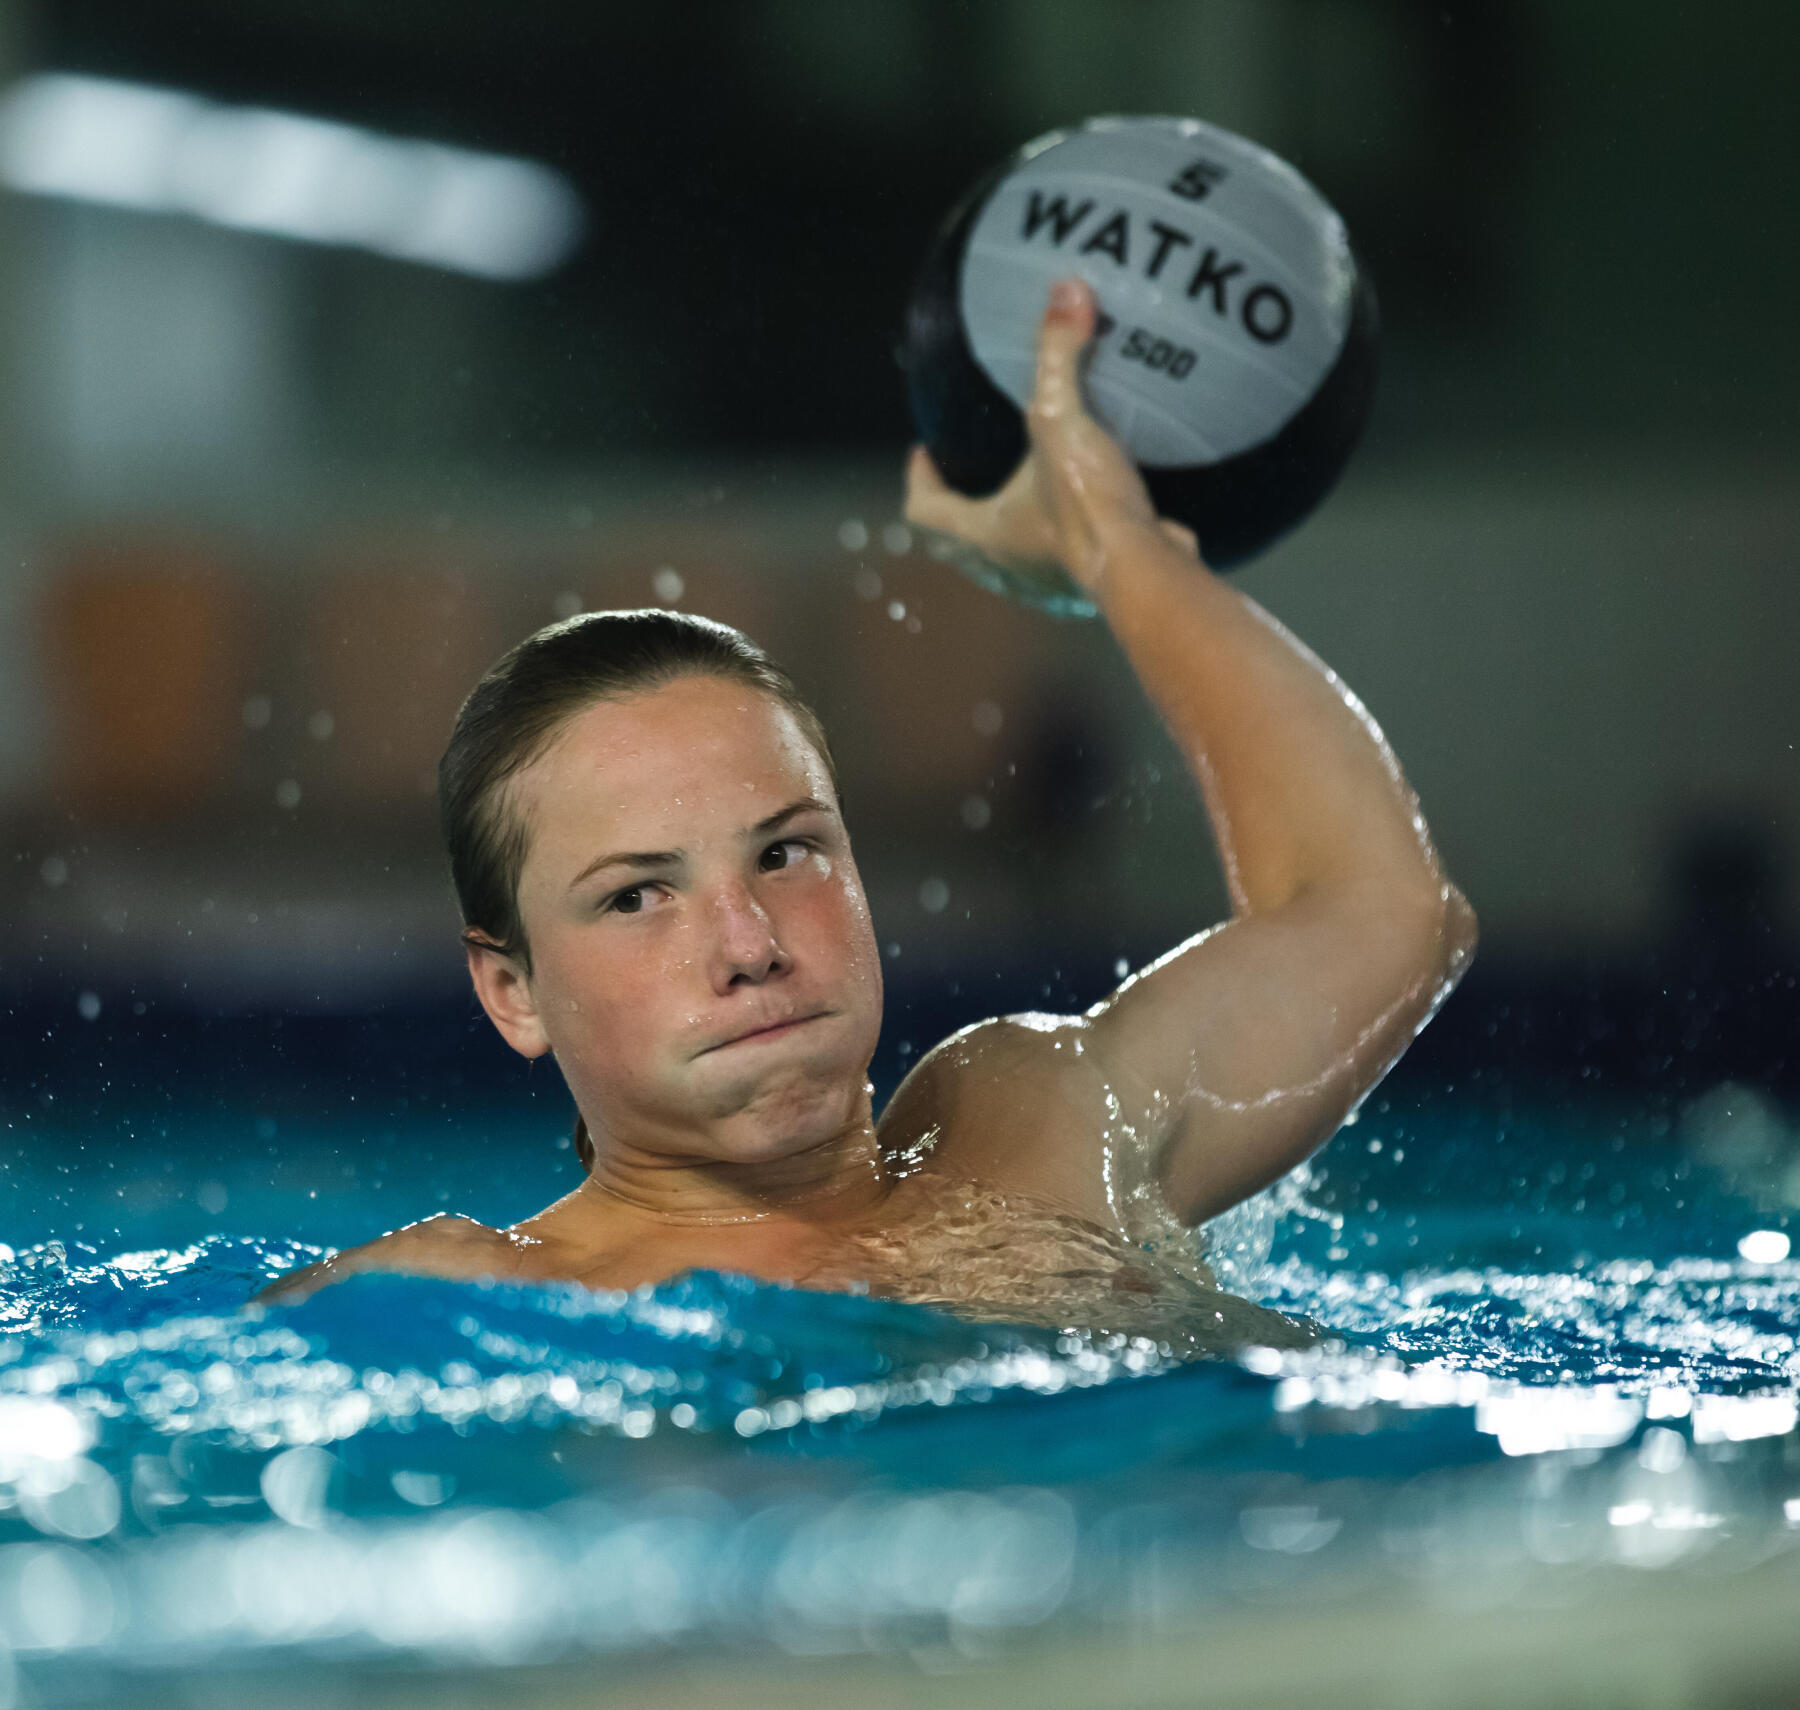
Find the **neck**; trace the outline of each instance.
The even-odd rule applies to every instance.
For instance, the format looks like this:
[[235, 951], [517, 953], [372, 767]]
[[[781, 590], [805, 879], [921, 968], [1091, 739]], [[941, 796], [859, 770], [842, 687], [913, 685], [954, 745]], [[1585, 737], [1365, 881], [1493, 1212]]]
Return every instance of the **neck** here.
[[736, 1163], [648, 1150], [616, 1136], [597, 1137], [594, 1164], [581, 1193], [622, 1203], [662, 1223], [727, 1225], [760, 1222], [781, 1218], [823, 1222], [851, 1216], [880, 1202], [892, 1186], [864, 1093], [857, 1116], [839, 1132], [804, 1149], [767, 1161]]

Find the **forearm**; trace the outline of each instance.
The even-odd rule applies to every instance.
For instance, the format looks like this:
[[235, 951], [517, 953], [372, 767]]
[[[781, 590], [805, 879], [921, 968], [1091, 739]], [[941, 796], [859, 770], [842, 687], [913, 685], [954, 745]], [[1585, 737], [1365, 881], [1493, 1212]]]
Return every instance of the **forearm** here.
[[909, 470], [908, 518], [971, 542], [998, 562], [1035, 571], [1059, 566], [1096, 600], [1201, 788], [1223, 858], [1236, 919], [1169, 952], [1087, 1013], [1084, 1071], [1101, 1077], [1111, 1111], [1149, 1147], [1161, 1185], [1183, 1222], [1197, 1223], [1271, 1181], [1327, 1138], [1405, 1048], [1466, 967], [1475, 942], [1474, 915], [1440, 871], [1416, 803], [1378, 729], [1343, 684], [1257, 605], [1209, 572], [1156, 515], [1138, 469], [1085, 409], [1078, 360], [1095, 327], [1096, 304], [1086, 286], [1064, 280], [1053, 290], [1040, 331], [1038, 378], [1027, 416], [1031, 452], [999, 494], [979, 500], [952, 492], [921, 450]]
[[1203, 792], [1237, 914], [1253, 914], [1279, 908], [1304, 892], [1336, 889], [1349, 896], [1441, 897], [1444, 883], [1415, 800], [1379, 730], [1345, 685], [1254, 601], [1231, 587], [1155, 528], [1129, 521], [1105, 530], [1094, 592], [1103, 613]]
[[1037, 381], [1027, 413], [1029, 455], [999, 494], [978, 501], [951, 491], [920, 449], [909, 471], [908, 517], [957, 535], [1003, 563], [1035, 567], [1058, 564], [1097, 601], [1203, 790], [1238, 915], [1268, 913], [1304, 896], [1349, 899], [1352, 911], [1396, 901], [1424, 921], [1433, 939], [1461, 902], [1445, 886], [1414, 800], [1374, 722], [1326, 668], [1256, 605], [1211, 574], [1158, 521], [1139, 471], [1088, 411], [1080, 387], [1080, 357], [1096, 326], [1097, 305], [1085, 284], [1066, 279], [1053, 288], [1040, 331]]

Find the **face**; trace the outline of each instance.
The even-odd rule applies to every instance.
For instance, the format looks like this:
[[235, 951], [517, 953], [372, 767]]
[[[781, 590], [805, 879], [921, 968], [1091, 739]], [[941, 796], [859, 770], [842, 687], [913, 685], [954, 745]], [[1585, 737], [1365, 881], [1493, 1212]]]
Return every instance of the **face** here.
[[758, 688], [717, 677], [687, 677], [640, 695], [595, 705], [570, 720], [547, 751], [513, 780], [512, 804], [528, 830], [518, 902], [533, 961], [530, 974], [490, 952], [474, 952], [477, 991], [508, 1041], [528, 1056], [553, 1051], [600, 1148], [612, 1143], [685, 1160], [755, 1162], [786, 1156], [830, 1139], [857, 1118], [881, 1019], [881, 979], [871, 920], [825, 766], [785, 707]]

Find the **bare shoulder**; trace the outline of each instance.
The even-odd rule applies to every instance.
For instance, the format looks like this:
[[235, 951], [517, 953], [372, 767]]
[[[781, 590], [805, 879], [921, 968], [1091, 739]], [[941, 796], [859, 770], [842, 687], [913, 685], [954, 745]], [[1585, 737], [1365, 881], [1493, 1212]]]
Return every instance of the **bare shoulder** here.
[[504, 1232], [462, 1215], [441, 1213], [397, 1229], [283, 1276], [258, 1293], [254, 1300], [266, 1304], [292, 1304], [348, 1276], [372, 1271], [453, 1278], [504, 1277], [515, 1273], [520, 1261], [519, 1245]]
[[929, 1143], [943, 1163], [979, 1179], [1053, 1198], [1091, 1216], [1105, 1211], [1105, 1194], [1100, 1169], [1104, 1120], [1104, 1088], [1086, 1060], [1086, 1017], [1029, 1012], [992, 1018], [959, 1031], [931, 1050], [908, 1075], [884, 1109], [880, 1125], [884, 1145], [893, 1153]]

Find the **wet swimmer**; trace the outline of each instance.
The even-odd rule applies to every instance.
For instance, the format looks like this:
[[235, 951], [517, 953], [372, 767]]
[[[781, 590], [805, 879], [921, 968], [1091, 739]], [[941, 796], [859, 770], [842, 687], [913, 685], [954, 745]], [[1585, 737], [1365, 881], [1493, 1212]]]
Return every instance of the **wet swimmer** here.
[[921, 449], [908, 468], [907, 516], [1024, 575], [1066, 571], [1097, 605], [1174, 737], [1205, 800], [1230, 887], [1231, 918], [1171, 950], [1084, 1014], [998, 1016], [949, 1037], [918, 1062], [876, 1120], [867, 1073], [882, 1019], [881, 962], [823, 731], [786, 676], [741, 634], [704, 619], [662, 611], [590, 613], [534, 634], [492, 668], [463, 706], [441, 768], [442, 805], [474, 990], [506, 1041], [527, 1057], [554, 1056], [578, 1105], [585, 1180], [564, 1198], [507, 1230], [446, 1214], [410, 1225], [280, 1279], [261, 1298], [289, 1301], [369, 1270], [632, 1288], [697, 1268], [946, 1306], [968, 1314], [1151, 1335], [1192, 1352], [1307, 1339], [1306, 1327], [1217, 1289], [1191, 1230], [1279, 1178], [1331, 1136], [1428, 1021], [1468, 964], [1476, 938], [1472, 911], [1446, 878], [1394, 756], [1354, 695], [1261, 608], [1204, 568], [1186, 531], [1157, 519], [1136, 468], [1085, 408], [1078, 372], [1097, 314], [1086, 286], [1062, 282], [1043, 316], [1026, 460], [998, 494], [975, 500], [951, 492]]

